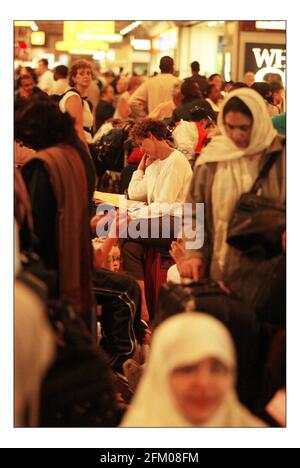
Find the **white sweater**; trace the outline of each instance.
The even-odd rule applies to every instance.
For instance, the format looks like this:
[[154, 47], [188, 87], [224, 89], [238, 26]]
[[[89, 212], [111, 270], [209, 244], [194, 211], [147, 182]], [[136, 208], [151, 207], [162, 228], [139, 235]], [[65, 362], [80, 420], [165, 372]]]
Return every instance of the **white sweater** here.
[[128, 193], [131, 200], [146, 201], [149, 205], [153, 203], [157, 204], [162, 203], [174, 204], [175, 203], [184, 203], [188, 192], [193, 173], [190, 165], [185, 156], [176, 149], [164, 160], [158, 160], [153, 163], [146, 169], [145, 174], [142, 170], [138, 170], [133, 173], [131, 181], [128, 188]]

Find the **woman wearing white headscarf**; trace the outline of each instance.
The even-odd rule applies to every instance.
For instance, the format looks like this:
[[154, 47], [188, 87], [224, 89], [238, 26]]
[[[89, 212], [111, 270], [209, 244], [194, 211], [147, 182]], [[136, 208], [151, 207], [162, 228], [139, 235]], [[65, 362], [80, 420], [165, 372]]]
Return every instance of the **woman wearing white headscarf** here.
[[[186, 254], [178, 266], [181, 277], [191, 278], [197, 281], [202, 277], [210, 277], [216, 281], [224, 279], [239, 267], [240, 251], [229, 246], [226, 241], [228, 225], [235, 207], [242, 193], [248, 192], [252, 187], [261, 169], [271, 152], [281, 152], [281, 157], [277, 158], [268, 175], [262, 184], [261, 191], [262, 196], [271, 200], [283, 203], [285, 199], [285, 146], [282, 138], [273, 127], [263, 99], [258, 93], [251, 89], [245, 88], [240, 88], [228, 94], [218, 118], [218, 126], [222, 135], [214, 137], [203, 151], [195, 166], [193, 179], [190, 188], [186, 203], [205, 203], [204, 236], [204, 245], [190, 249], [188, 245], [192, 239], [185, 238], [185, 244]], [[197, 221], [193, 212], [193, 221]]]
[[154, 334], [148, 363], [136, 394], [122, 422], [122, 427], [266, 427], [264, 423], [251, 414], [238, 400], [235, 390], [236, 368], [236, 360], [233, 342], [226, 328], [217, 320], [208, 315], [196, 312], [189, 312], [176, 315], [164, 321], [157, 329]]

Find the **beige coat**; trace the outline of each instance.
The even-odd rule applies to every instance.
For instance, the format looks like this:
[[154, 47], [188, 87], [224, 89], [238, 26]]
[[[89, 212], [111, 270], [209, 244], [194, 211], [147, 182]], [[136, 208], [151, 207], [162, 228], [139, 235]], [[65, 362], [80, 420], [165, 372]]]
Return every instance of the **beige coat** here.
[[[194, 169], [194, 173], [188, 196], [185, 203], [193, 203], [193, 207], [197, 203], [204, 203], [204, 242], [203, 247], [197, 250], [190, 250], [186, 251], [186, 259], [195, 256], [201, 256], [204, 264], [204, 276], [210, 276], [210, 269], [213, 249], [214, 231], [212, 197], [212, 187], [218, 164], [217, 162], [213, 162], [198, 166]], [[286, 171], [285, 148], [283, 144], [283, 137], [277, 136], [271, 145], [267, 150], [265, 156], [276, 151], [282, 151], [282, 156], [279, 158], [271, 169], [268, 178], [262, 184], [262, 191], [261, 195], [274, 201], [285, 202], [286, 176]], [[239, 266], [235, 264], [228, 266], [227, 272], [229, 274]], [[263, 164], [264, 159], [261, 158], [260, 165]], [[193, 209], [193, 218], [195, 214], [195, 209]], [[236, 257], [235, 261], [238, 262], [237, 255]]]
[[[194, 168], [194, 175], [186, 202], [193, 204], [192, 226], [195, 230], [196, 212], [196, 203], [204, 203], [204, 243], [201, 247], [201, 238], [197, 245], [189, 245], [194, 249], [186, 252], [187, 257], [198, 255], [202, 256], [204, 269], [203, 274], [215, 280], [225, 280], [233, 272], [238, 270], [242, 260], [242, 256], [240, 251], [229, 246], [226, 241], [228, 228], [234, 209], [242, 193], [248, 192], [251, 188], [269, 154], [278, 151], [280, 155], [261, 185], [261, 196], [280, 203], [285, 203], [285, 146], [283, 140], [273, 127], [265, 105], [265, 102], [259, 94], [252, 89], [242, 88], [229, 93], [218, 117], [218, 126], [221, 134], [213, 139], [203, 151]], [[237, 147], [228, 135], [225, 127], [223, 114], [227, 104], [232, 98], [238, 98], [247, 106], [253, 118], [251, 134], [249, 144], [244, 148]], [[198, 219], [198, 239], [203, 236], [199, 236], [199, 229], [202, 223]], [[185, 248], [190, 248], [186, 241]]]
[[168, 73], [161, 73], [147, 80], [133, 93], [129, 100], [129, 105], [134, 113], [136, 113], [136, 108], [142, 105], [146, 114], [150, 113], [161, 103], [167, 101], [172, 100], [172, 93], [174, 86], [179, 83], [179, 79]]

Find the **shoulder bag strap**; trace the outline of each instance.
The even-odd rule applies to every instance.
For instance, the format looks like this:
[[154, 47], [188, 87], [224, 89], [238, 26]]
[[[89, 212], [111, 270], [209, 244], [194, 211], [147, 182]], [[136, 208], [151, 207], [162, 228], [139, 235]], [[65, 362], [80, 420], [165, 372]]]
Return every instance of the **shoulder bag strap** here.
[[283, 151], [280, 151], [282, 150], [271, 153], [267, 161], [261, 169], [259, 174], [250, 191], [250, 193], [257, 193], [259, 189], [261, 186], [262, 181], [268, 176], [269, 172], [276, 161], [281, 155]]

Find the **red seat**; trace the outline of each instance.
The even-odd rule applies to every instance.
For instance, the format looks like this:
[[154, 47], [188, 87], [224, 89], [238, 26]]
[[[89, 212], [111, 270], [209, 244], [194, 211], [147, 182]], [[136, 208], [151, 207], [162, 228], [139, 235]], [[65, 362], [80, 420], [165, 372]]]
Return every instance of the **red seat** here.
[[167, 272], [170, 266], [174, 265], [174, 262], [167, 250], [152, 247], [146, 250], [145, 257], [145, 288], [146, 298], [150, 319], [150, 321], [154, 319], [155, 312], [157, 304], [159, 291], [162, 284], [166, 283], [167, 277]]

